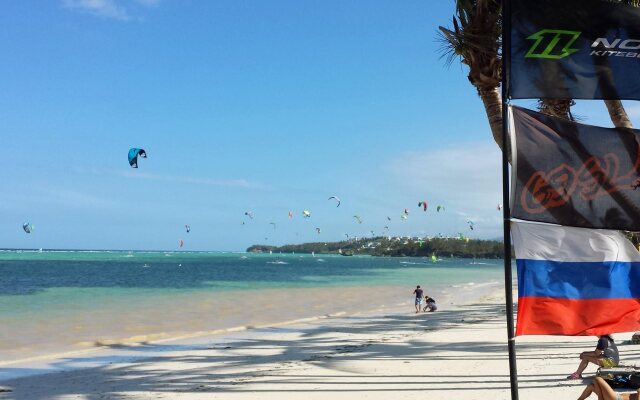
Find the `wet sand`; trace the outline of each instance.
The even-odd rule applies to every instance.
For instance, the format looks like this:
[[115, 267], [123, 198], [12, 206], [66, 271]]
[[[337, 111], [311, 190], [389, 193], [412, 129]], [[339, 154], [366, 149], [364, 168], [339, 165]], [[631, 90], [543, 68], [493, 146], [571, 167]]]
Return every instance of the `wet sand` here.
[[[113, 299], [96, 310], [89, 307], [77, 307], [70, 312], [71, 305], [62, 304], [66, 309], [45, 319], [24, 317], [20, 319], [3, 321], [3, 328], [0, 332], [0, 367], [35, 358], [64, 357], [65, 353], [99, 349], [105, 346], [126, 345], [185, 337], [220, 334], [260, 326], [270, 326], [300, 319], [330, 315], [352, 314], [356, 312], [391, 309], [411, 300], [411, 287], [384, 286], [352, 287], [266, 289], [244, 292], [209, 293], [205, 291], [152, 296], [147, 295], [138, 299]], [[487, 290], [496, 284], [460, 285], [431, 290], [431, 295], [444, 302], [449, 301], [450, 294], [471, 296], [483, 288]]]

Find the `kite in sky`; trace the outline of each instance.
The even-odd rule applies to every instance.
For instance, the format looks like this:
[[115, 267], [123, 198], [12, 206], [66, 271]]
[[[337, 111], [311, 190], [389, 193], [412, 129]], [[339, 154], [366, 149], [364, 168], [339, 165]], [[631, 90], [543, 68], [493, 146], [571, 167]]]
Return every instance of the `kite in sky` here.
[[138, 157], [144, 158], [148, 158], [144, 149], [136, 148], [131, 148], [128, 153], [128, 159], [129, 163], [132, 168], [138, 168]]

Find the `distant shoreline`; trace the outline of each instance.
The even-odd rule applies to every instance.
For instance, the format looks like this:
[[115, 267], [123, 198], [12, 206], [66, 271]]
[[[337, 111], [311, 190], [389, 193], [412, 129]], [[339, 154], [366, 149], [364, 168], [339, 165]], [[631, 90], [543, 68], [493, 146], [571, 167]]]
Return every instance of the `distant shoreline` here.
[[422, 257], [447, 258], [469, 258], [504, 259], [503, 242], [496, 240], [480, 240], [461, 237], [442, 237], [430, 238], [408, 237], [384, 237], [380, 236], [370, 238], [352, 238], [344, 241], [334, 242], [315, 242], [280, 246], [260, 245], [249, 246], [246, 251], [250, 253], [288, 253], [311, 254], [333, 254], [346, 256], [361, 255], [366, 255], [378, 257]]

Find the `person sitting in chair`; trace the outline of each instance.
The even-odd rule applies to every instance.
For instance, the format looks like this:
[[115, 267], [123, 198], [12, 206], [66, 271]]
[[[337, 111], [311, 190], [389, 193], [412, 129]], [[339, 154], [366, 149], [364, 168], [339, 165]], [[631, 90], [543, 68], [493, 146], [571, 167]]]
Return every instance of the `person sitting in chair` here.
[[617, 366], [619, 362], [619, 356], [617, 347], [610, 335], [600, 335], [595, 351], [581, 352], [580, 357], [581, 361], [577, 370], [566, 378], [569, 379], [582, 379], [582, 373], [590, 362], [599, 366], [599, 367], [610, 368]]

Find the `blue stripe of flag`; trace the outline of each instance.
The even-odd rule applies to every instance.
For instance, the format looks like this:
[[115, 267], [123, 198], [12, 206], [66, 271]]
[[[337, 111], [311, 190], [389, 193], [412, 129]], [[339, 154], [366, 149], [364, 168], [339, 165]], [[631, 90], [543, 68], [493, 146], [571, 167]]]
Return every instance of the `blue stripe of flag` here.
[[640, 262], [564, 262], [541, 260], [516, 259], [518, 274], [518, 285], [519, 297], [530, 296], [575, 299], [601, 299], [640, 298]]

